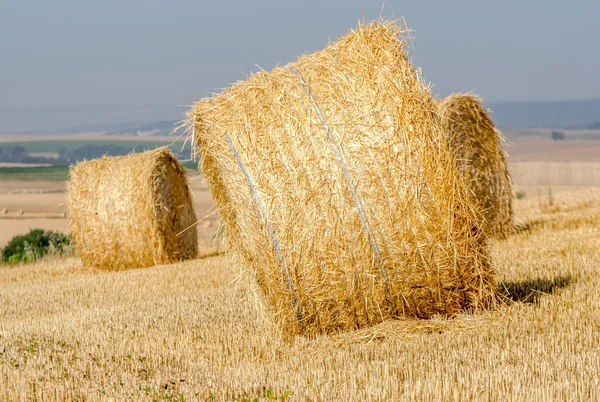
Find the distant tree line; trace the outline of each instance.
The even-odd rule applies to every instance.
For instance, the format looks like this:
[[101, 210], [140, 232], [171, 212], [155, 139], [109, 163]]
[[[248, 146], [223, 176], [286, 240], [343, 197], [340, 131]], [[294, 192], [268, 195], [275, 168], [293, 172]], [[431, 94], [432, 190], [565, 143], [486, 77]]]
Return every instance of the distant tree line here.
[[551, 136], [553, 140], [564, 140], [565, 136], [565, 135], [563, 132], [559, 131], [552, 131]]
[[95, 159], [105, 155], [114, 156], [119, 156], [126, 155], [132, 152], [134, 150], [129, 147], [118, 146], [111, 144], [102, 145], [92, 144], [87, 144], [68, 151], [66, 147], [59, 148], [59, 161], [66, 164], [71, 164], [83, 160]]
[[[39, 164], [54, 163], [52, 162], [48, 162], [49, 158], [41, 157], [31, 157], [24, 147], [19, 145], [6, 145], [4, 146], [0, 146], [0, 162], [7, 163], [20, 163]], [[53, 159], [54, 161], [57, 159]]]
[[38, 164], [69, 165], [84, 160], [88, 160], [98, 158], [106, 155], [113, 156], [117, 156], [126, 155], [133, 152], [138, 152], [143, 150], [130, 147], [119, 146], [112, 144], [87, 144], [70, 150], [65, 147], [61, 148], [58, 153], [58, 158], [54, 157], [31, 156], [22, 145], [8, 145], [0, 146], [0, 163], [15, 163]]

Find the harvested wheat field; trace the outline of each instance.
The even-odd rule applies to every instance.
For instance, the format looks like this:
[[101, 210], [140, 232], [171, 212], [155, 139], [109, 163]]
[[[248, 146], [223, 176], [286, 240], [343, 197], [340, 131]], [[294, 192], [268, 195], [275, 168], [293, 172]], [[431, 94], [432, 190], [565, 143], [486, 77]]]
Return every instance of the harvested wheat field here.
[[228, 255], [151, 268], [109, 272], [84, 267], [77, 259], [47, 260], [37, 264], [0, 268], [0, 400], [212, 400], [219, 401], [286, 400], [292, 401], [439, 400], [600, 400], [600, 188], [573, 193], [564, 191], [551, 199], [537, 198], [515, 201], [518, 233], [492, 245], [491, 255], [503, 285], [498, 286], [511, 302], [493, 311], [477, 315], [461, 315], [454, 319], [409, 320], [384, 323], [374, 327], [340, 335], [293, 339], [291, 343], [284, 341], [249, 281], [239, 277], [237, 266]]

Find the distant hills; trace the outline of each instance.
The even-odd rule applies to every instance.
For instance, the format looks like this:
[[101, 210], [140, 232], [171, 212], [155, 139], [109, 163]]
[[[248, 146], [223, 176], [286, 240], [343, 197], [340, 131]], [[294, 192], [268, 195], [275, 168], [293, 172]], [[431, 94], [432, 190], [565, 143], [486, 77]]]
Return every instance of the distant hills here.
[[0, 134], [74, 134], [88, 132], [117, 132], [133, 130], [158, 122], [182, 120], [185, 109], [177, 106], [152, 106], [87, 105], [71, 106], [0, 106]]
[[493, 103], [487, 106], [492, 109], [492, 116], [497, 126], [505, 128], [536, 128], [541, 127], [545, 128], [582, 129], [600, 129], [600, 99], [594, 99], [592, 100], [564, 101], [522, 102]]
[[[109, 131], [108, 134], [117, 135], [132, 135], [143, 136], [170, 135], [179, 126], [178, 121], [163, 121], [161, 122], [156, 122], [156, 123], [132, 125], [129, 126], [123, 125], [118, 129]], [[180, 129], [178, 133], [182, 130]]]
[[[103, 132], [122, 135], [168, 135], [175, 127], [175, 123], [183, 118], [186, 107], [168, 106], [128, 106], [106, 105], [83, 105], [79, 106], [34, 106], [30, 107], [20, 106], [0, 106], [0, 134], [73, 134], [89, 132]], [[562, 101], [511, 102], [493, 103], [485, 105], [492, 110], [492, 118], [499, 127], [511, 129], [519, 128], [600, 129], [600, 98], [590, 100]]]

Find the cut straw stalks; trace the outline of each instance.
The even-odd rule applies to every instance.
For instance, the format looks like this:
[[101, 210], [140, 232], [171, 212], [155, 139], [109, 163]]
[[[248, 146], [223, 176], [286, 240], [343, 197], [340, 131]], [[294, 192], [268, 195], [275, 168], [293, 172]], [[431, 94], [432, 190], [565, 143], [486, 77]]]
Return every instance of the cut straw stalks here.
[[201, 160], [200, 164], [221, 213], [232, 249], [240, 252], [270, 306], [275, 320], [288, 335], [330, 333], [372, 326], [390, 318], [405, 317], [429, 318], [438, 313], [447, 316], [488, 305], [495, 297], [494, 275], [488, 259], [486, 242], [479, 229], [482, 220], [439, 127], [431, 95], [408, 60], [403, 41], [404, 28], [391, 22], [382, 21], [360, 26], [321, 51], [301, 57], [297, 61], [269, 72], [260, 72], [212, 97], [195, 103], [188, 115], [189, 130], [194, 134]]
[[475, 199], [482, 211], [485, 218], [484, 231], [489, 237], [504, 238], [513, 233], [515, 229], [513, 206], [514, 195], [511, 177], [507, 169], [504, 152], [501, 144], [502, 138], [500, 133], [495, 127], [488, 113], [482, 106], [481, 100], [476, 96], [469, 94], [453, 94], [437, 103], [442, 128], [455, 154], [458, 168], [466, 177]]
[[142, 267], [164, 264], [197, 257], [197, 232], [194, 226], [196, 219], [184, 169], [166, 147], [157, 150], [117, 157], [106, 157], [79, 163], [71, 168], [68, 186], [68, 206], [71, 228], [78, 253], [84, 264], [107, 269], [118, 269]]

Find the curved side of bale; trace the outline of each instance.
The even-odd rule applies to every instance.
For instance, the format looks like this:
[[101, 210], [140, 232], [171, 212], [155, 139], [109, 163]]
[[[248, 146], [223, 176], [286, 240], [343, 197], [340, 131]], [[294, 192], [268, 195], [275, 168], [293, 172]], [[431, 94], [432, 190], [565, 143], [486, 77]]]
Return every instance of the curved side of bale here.
[[78, 252], [84, 264], [110, 269], [120, 269], [158, 265], [197, 257], [197, 233], [194, 226], [196, 219], [184, 169], [166, 147], [161, 149], [118, 157], [106, 157], [78, 163], [71, 168], [67, 199], [71, 228]]
[[257, 73], [212, 98], [197, 102], [189, 113], [189, 123], [202, 157], [200, 163], [222, 215], [229, 242], [241, 253], [269, 303], [276, 321], [289, 334], [329, 333], [369, 326], [397, 316], [430, 317], [436, 314], [452, 315], [464, 310], [486, 306], [495, 296], [494, 273], [489, 263], [485, 238], [479, 232], [480, 216], [439, 127], [431, 95], [406, 57], [400, 27], [387, 21], [360, 26], [321, 51], [301, 57], [295, 62], [268, 72]]
[[488, 113], [482, 106], [481, 100], [475, 96], [468, 94], [453, 94], [437, 103], [441, 124], [450, 144], [456, 155], [457, 165], [459, 169], [466, 177], [474, 194], [482, 209], [485, 219], [484, 232], [491, 237], [503, 238], [514, 232], [513, 200], [514, 196], [513, 191], [512, 180], [506, 165], [505, 155], [501, 145], [501, 134], [495, 127]]

